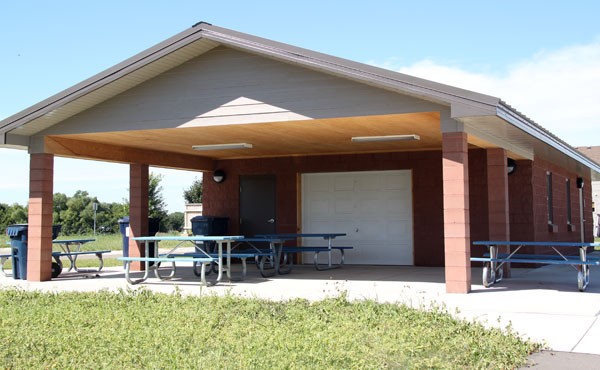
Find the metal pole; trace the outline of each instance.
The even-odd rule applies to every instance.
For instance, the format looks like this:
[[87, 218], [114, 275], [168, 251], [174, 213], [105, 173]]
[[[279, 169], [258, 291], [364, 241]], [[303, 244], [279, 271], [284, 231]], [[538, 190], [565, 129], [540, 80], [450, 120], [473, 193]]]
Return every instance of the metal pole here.
[[98, 204], [94, 202], [93, 204], [94, 216], [94, 227], [93, 225], [94, 231], [94, 239], [96, 236], [96, 226], [97, 212]]

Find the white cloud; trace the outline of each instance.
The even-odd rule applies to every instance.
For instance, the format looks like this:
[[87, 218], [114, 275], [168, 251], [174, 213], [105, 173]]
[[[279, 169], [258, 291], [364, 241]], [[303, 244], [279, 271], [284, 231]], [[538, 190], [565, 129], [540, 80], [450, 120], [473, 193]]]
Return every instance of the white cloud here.
[[370, 64], [407, 74], [498, 97], [572, 145], [579, 146], [600, 144], [600, 39], [592, 43], [568, 47], [558, 50], [541, 52], [510, 66], [501, 74], [474, 72], [461, 67], [445, 65], [429, 59], [423, 60], [408, 66], [398, 65], [398, 58], [390, 58], [384, 61], [369, 61]]

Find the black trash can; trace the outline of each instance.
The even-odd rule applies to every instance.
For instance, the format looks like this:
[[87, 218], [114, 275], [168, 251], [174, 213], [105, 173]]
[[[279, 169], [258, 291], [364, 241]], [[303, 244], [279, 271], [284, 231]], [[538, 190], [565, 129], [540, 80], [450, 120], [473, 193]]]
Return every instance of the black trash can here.
[[[228, 225], [228, 217], [204, 216], [196, 216], [191, 219], [192, 232], [194, 236], [220, 236], [227, 235]], [[203, 243], [205, 251], [211, 253], [215, 253], [216, 243], [214, 242], [205, 242]]]
[[227, 234], [228, 226], [228, 217], [204, 216], [196, 216], [191, 219], [192, 229], [192, 233], [196, 236], [200, 235], [209, 236], [218, 236]]
[[[119, 219], [119, 227], [122, 238], [123, 256], [128, 258], [129, 254], [129, 239], [127, 230], [129, 227], [129, 216], [126, 216]], [[151, 216], [148, 220], [148, 236], [153, 236], [159, 231], [160, 225], [160, 218], [151, 218]], [[155, 257], [154, 248], [154, 242], [150, 242], [150, 252], [148, 257]], [[151, 262], [150, 265], [154, 265]], [[126, 265], [124, 262], [124, 266]]]

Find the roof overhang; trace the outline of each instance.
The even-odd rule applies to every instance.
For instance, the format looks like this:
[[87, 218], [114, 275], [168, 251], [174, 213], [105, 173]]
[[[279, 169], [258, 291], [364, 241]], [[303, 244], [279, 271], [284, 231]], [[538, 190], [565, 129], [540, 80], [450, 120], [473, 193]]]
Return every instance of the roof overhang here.
[[[22, 147], [27, 140], [16, 136], [27, 137], [127, 90], [211, 49], [220, 44], [316, 70], [381, 88], [435, 102], [451, 108], [451, 118], [464, 122], [474, 135], [479, 134], [493, 142], [528, 158], [532, 155], [517, 145], [510, 146], [500, 132], [486, 134], [482, 128], [489, 118], [500, 119], [511, 127], [530, 136], [591, 169], [596, 175], [600, 174], [599, 165], [506, 104], [498, 98], [347, 60], [200, 22], [192, 27], [90, 78], [0, 122], [0, 146], [10, 146]], [[8, 138], [12, 134], [13, 144]]]

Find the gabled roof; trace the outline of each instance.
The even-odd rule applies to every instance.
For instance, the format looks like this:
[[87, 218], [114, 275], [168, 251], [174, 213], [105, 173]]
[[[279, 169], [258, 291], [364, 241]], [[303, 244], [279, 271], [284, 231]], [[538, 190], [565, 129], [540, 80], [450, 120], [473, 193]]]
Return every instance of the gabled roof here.
[[317, 70], [389, 90], [431, 101], [451, 107], [453, 118], [484, 116], [494, 116], [502, 119], [597, 172], [600, 172], [600, 166], [572, 147], [511, 107], [498, 98], [372, 66], [211, 25], [200, 21], [190, 28], [108, 69], [12, 116], [0, 121], [0, 144], [5, 144], [5, 134], [10, 131], [24, 135], [31, 135], [154, 77], [221, 44]]

